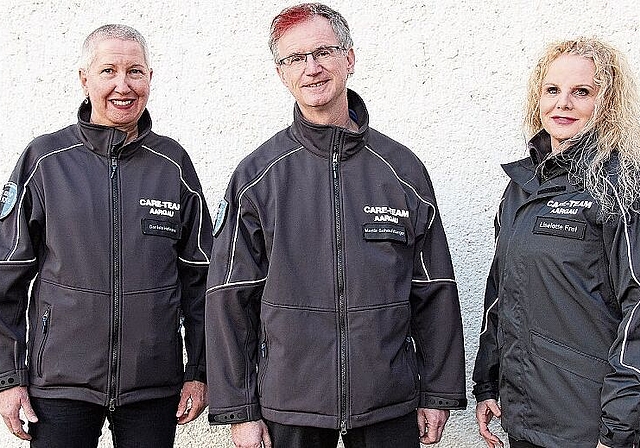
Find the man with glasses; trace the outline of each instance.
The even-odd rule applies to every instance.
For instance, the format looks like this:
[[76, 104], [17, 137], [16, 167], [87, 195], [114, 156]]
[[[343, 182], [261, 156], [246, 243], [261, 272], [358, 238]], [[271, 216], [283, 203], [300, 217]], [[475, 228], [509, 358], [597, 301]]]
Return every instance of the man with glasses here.
[[439, 441], [450, 410], [466, 407], [462, 327], [457, 291], [449, 252], [429, 176], [419, 159], [405, 147], [369, 127], [367, 110], [361, 98], [345, 86], [354, 69], [355, 55], [348, 25], [338, 12], [315, 2], [285, 9], [271, 23], [270, 46], [280, 78], [296, 99], [293, 124], [264, 143], [236, 168], [218, 211], [212, 260], [208, 281], [206, 321], [211, 424], [230, 424], [235, 447], [335, 448], [341, 433], [346, 447], [414, 448]]

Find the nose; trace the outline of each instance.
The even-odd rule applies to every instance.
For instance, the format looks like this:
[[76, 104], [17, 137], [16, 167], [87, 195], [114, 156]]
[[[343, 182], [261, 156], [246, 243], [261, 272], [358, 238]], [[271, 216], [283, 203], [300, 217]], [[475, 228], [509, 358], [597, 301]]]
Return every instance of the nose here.
[[124, 94], [128, 93], [132, 90], [131, 89], [128, 83], [127, 73], [123, 73], [118, 75], [115, 79], [115, 91], [120, 94]]
[[571, 94], [570, 92], [564, 93], [563, 91], [558, 97], [556, 106], [558, 109], [569, 110], [573, 108]]
[[305, 66], [305, 73], [308, 74], [316, 74], [322, 70], [322, 66], [319, 64], [317, 62], [311, 53], [310, 53], [306, 55]]

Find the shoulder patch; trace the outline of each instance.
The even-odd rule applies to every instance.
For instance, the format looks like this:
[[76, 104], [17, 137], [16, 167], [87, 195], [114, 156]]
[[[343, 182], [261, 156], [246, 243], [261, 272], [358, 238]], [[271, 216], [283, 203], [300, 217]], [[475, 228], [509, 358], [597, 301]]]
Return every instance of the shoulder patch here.
[[228, 207], [228, 202], [223, 198], [219, 203], [214, 223], [213, 236], [216, 238], [223, 227], [226, 220], [227, 211]]
[[2, 220], [8, 216], [12, 211], [17, 201], [17, 193], [18, 189], [16, 184], [12, 182], [9, 182], [5, 184], [0, 197], [0, 220]]

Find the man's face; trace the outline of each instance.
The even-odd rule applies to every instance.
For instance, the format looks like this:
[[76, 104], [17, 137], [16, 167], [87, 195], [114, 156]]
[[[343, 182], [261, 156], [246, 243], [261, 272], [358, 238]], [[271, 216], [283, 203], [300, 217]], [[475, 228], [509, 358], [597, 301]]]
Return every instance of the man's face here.
[[[319, 62], [309, 55], [301, 65], [277, 65], [277, 71], [282, 81], [295, 98], [305, 118], [315, 123], [323, 123], [327, 120], [320, 117], [335, 116], [345, 112], [347, 105], [347, 97], [346, 84], [348, 74], [353, 72], [355, 56], [352, 48], [347, 51], [338, 51], [334, 57], [326, 58]], [[285, 58], [293, 54], [308, 53], [322, 47], [340, 46], [338, 40], [328, 20], [320, 15], [292, 27], [284, 33], [278, 42], [278, 53], [280, 58]]]

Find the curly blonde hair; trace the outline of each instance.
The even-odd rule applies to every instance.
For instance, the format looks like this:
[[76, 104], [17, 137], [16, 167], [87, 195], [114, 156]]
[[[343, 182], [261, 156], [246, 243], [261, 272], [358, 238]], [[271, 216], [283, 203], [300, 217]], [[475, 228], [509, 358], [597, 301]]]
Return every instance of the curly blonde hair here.
[[[579, 38], [554, 43], [548, 46], [532, 72], [528, 85], [524, 125], [529, 139], [543, 128], [540, 113], [539, 101], [542, 93], [542, 84], [552, 62], [562, 55], [566, 54], [582, 56], [592, 61], [595, 67], [594, 82], [598, 89], [596, 96], [594, 112], [583, 128], [578, 134], [562, 143], [561, 151], [579, 143], [582, 149], [571, 165], [570, 174], [589, 191], [600, 204], [605, 216], [615, 214], [618, 205], [624, 213], [637, 209], [637, 202], [640, 197], [640, 108], [636, 82], [624, 56], [611, 46], [595, 38]], [[617, 158], [618, 162], [614, 173], [607, 171], [606, 163], [613, 156]], [[611, 173], [618, 179], [612, 185], [609, 178]]]

